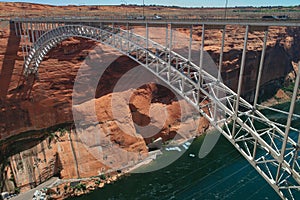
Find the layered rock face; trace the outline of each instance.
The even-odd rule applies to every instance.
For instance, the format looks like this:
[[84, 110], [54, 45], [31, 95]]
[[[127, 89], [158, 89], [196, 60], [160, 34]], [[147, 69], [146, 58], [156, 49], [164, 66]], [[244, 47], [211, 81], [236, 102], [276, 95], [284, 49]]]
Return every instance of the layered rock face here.
[[[63, 178], [87, 177], [132, 165], [147, 156], [147, 145], [157, 138], [162, 137], [164, 141], [174, 138], [188, 138], [203, 133], [208, 126], [208, 122], [200, 116], [194, 116], [194, 111], [183, 100], [177, 99], [175, 93], [161, 85], [151, 83], [143, 85], [137, 88], [128, 88], [122, 91], [113, 92], [120, 78], [135, 67], [137, 63], [113, 50], [91, 41], [78, 38], [73, 38], [63, 42], [56, 48], [51, 51], [42, 63], [39, 70], [39, 79], [29, 78], [25, 80], [22, 74], [23, 58], [19, 40], [10, 28], [8, 23], [1, 22], [2, 31], [0, 37], [0, 137], [0, 167], [1, 171], [0, 180], [8, 180], [13, 176], [17, 187], [29, 188], [46, 180], [55, 174], [59, 174]], [[292, 63], [299, 61], [300, 37], [296, 28], [272, 28], [270, 31], [262, 85], [285, 77], [292, 68]], [[242, 51], [243, 31], [234, 27], [229, 27], [223, 65], [223, 81], [228, 84], [231, 88], [236, 89]], [[245, 78], [243, 84], [245, 93], [250, 93], [254, 90], [260, 56], [263, 34], [256, 36], [250, 32], [245, 72]], [[210, 30], [206, 40], [205, 49], [218, 64], [221, 32], [217, 30]], [[194, 30], [194, 39], [199, 41], [201, 34], [199, 30]], [[0, 187], [9, 187], [8, 181]], [[82, 73], [81, 77], [77, 79], [78, 73]], [[73, 89], [80, 82], [80, 87]], [[254, 98], [249, 95], [248, 99]], [[77, 116], [75, 120], [73, 115]], [[75, 94], [76, 98], [72, 99]]]

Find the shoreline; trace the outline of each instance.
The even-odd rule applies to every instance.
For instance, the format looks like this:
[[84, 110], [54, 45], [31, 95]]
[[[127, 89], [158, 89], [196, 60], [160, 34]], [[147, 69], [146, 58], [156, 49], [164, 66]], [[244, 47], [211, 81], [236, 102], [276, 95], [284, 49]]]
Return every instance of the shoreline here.
[[[48, 187], [48, 190], [55, 192], [47, 195], [52, 199], [60, 200], [65, 199], [72, 197], [77, 197], [88, 194], [96, 190], [103, 188], [106, 184], [110, 184], [116, 181], [120, 178], [129, 174], [141, 167], [145, 166], [149, 164], [153, 161], [157, 159], [157, 157], [163, 154], [163, 148], [164, 150], [168, 147], [175, 147], [179, 148], [179, 146], [183, 146], [186, 142], [192, 143], [193, 140], [201, 135], [209, 133], [212, 130], [210, 126], [203, 134], [187, 139], [183, 139], [175, 141], [172, 143], [165, 146], [163, 145], [160, 149], [148, 152], [148, 156], [139, 162], [134, 165], [125, 167], [119, 170], [122, 172], [112, 171], [100, 175], [87, 178], [73, 179], [58, 179]], [[103, 176], [105, 176], [108, 178], [103, 179]]]
[[[76, 197], [80, 196], [85, 195], [95, 190], [103, 188], [106, 184], [110, 184], [118, 180], [119, 178], [124, 176], [141, 167], [151, 163], [151, 162], [157, 158], [157, 156], [162, 154], [161, 150], [150, 151], [148, 156], [144, 159], [132, 166], [127, 166], [121, 169], [121, 172], [113, 171], [105, 173], [100, 175], [87, 178], [73, 179], [58, 179], [48, 187], [48, 190], [56, 191], [56, 195], [55, 193], [48, 195], [52, 199], [60, 200], [65, 199], [72, 197]], [[108, 178], [104, 178], [104, 176]]]

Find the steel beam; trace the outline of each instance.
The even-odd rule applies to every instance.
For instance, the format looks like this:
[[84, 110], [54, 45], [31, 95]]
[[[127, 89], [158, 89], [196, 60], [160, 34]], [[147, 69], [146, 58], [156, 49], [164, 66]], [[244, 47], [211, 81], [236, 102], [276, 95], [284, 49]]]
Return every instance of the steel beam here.
[[201, 88], [203, 81], [203, 79], [201, 78], [203, 67], [203, 62], [204, 52], [205, 36], [205, 26], [203, 23], [202, 28], [201, 44], [200, 50], [199, 71], [199, 85]]
[[15, 30], [14, 28], [16, 36], [20, 36], [18, 35], [17, 22], [13, 22], [14, 24], [14, 26]]
[[237, 94], [235, 102], [234, 119], [233, 123], [232, 136], [234, 138], [236, 131], [236, 119], [238, 116], [238, 112], [240, 100], [242, 86], [243, 80], [244, 71], [246, 56], [247, 49], [248, 39], [249, 26], [247, 24], [244, 39], [244, 44], [242, 56], [240, 71], [239, 76], [238, 85]]
[[221, 77], [222, 79], [221, 75], [223, 62], [223, 58], [224, 48], [225, 42], [226, 30], [226, 26], [224, 26], [222, 30], [223, 30], [222, 35], [221, 47], [220, 52], [219, 64], [218, 73], [218, 81], [221, 82]]
[[281, 162], [278, 167], [276, 178], [276, 183], [278, 182], [281, 168], [282, 168], [282, 163], [283, 163], [286, 150], [287, 146], [287, 142], [288, 142], [291, 125], [293, 115], [295, 107], [295, 103], [296, 103], [299, 86], [300, 78], [300, 70], [299, 72], [300, 66], [300, 62], [299, 60], [298, 67], [298, 72], [297, 74], [294, 88], [290, 106], [289, 113], [287, 120], [285, 131], [284, 141], [283, 142], [280, 155], [279, 158]]
[[173, 28], [171, 24], [170, 26], [170, 37], [169, 48], [168, 55], [169, 53], [168, 58], [168, 81], [170, 81], [171, 69], [171, 60], [172, 48], [173, 36], [173, 32], [172, 28]]
[[[203, 63], [204, 50], [205, 30], [205, 24], [203, 24], [202, 27], [202, 34], [201, 38], [200, 55], [199, 63], [198, 76], [198, 87], [201, 88], [202, 86], [203, 81], [202, 77]], [[200, 100], [200, 92], [198, 92], [197, 97], [197, 103], [199, 106]]]
[[149, 53], [148, 55], [149, 49], [149, 30], [148, 23], [146, 23], [146, 65], [148, 68], [148, 63], [149, 63], [148, 61], [149, 57], [148, 59]]
[[165, 42], [165, 46], [167, 49], [169, 45], [168, 44], [169, 40], [168, 42], [168, 24], [166, 24], [166, 35]]
[[29, 39], [28, 24], [29, 23], [25, 23], [25, 42], [26, 56], [27, 56], [29, 52], [28, 48], [28, 44], [26, 43], [30, 42]]
[[190, 28], [189, 40], [188, 53], [188, 61], [191, 62], [192, 48], [192, 44], [193, 38], [192, 37], [193, 31], [192, 33], [193, 27], [192, 25]]
[[[219, 61], [218, 74], [217, 81], [218, 79], [218, 84], [220, 83], [222, 78], [221, 76], [223, 61], [223, 56], [225, 40], [226, 30], [226, 26], [225, 26], [221, 28], [223, 29], [223, 33], [222, 31], [222, 37], [220, 53]], [[218, 107], [217, 103], [214, 103], [214, 120], [216, 123], [217, 119], [217, 113]], [[217, 99], [219, 96], [219, 90], [217, 87], [216, 95]]]
[[26, 58], [24, 46], [24, 39], [25, 41], [22, 28], [21, 22], [18, 23], [19, 29], [19, 34], [21, 38], [22, 53], [24, 61], [25, 64]]
[[255, 93], [254, 101], [253, 105], [254, 109], [256, 109], [259, 95], [260, 86], [262, 73], [264, 64], [264, 60], [266, 51], [266, 47], [268, 36], [268, 30], [265, 30], [264, 38], [263, 43], [263, 48], [262, 50], [260, 63], [258, 73], [256, 88]]
[[30, 24], [31, 33], [32, 37], [31, 35], [32, 39], [32, 43], [36, 42], [35, 41], [34, 32], [32, 21]]

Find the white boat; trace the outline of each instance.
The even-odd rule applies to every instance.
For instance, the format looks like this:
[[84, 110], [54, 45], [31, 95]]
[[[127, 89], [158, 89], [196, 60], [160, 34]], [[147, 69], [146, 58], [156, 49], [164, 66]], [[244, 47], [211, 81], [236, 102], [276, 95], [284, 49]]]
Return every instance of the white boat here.
[[176, 151], [181, 152], [182, 150], [178, 147], [166, 147], [165, 150], [168, 151]]
[[190, 146], [192, 144], [188, 141], [184, 143], [186, 144], [184, 145]]
[[180, 152], [182, 151], [179, 147], [175, 147], [175, 151], [176, 150]]

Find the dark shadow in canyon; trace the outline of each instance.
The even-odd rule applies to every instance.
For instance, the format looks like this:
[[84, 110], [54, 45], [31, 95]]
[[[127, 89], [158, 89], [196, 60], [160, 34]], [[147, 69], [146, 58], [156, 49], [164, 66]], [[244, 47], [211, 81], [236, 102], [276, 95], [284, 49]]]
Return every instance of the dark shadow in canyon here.
[[10, 28], [7, 46], [7, 48], [5, 52], [2, 66], [0, 74], [0, 99], [6, 99], [6, 97], [8, 92], [9, 86], [12, 80], [13, 73], [15, 66], [15, 62], [18, 57], [17, 53], [18, 53], [20, 42], [20, 37], [16, 36], [16, 34], [14, 28], [14, 24], [11, 22], [9, 25], [9, 30]]
[[114, 62], [110, 64], [104, 72], [98, 83], [95, 95], [95, 98], [99, 98], [113, 92], [114, 88], [121, 77], [126, 73], [137, 66], [139, 66], [139, 64], [125, 55], [121, 55], [123, 56], [118, 57]]
[[[9, 159], [10, 156], [19, 154], [19, 153], [27, 150], [33, 148], [39, 144], [44, 140], [48, 138], [49, 142], [50, 142], [51, 137], [51, 133], [52, 133], [61, 128], [67, 128], [65, 127], [71, 128], [72, 124], [73, 123], [64, 123], [66, 124], [62, 124], [47, 128], [41, 130], [24, 132], [14, 136], [12, 136], [5, 140], [1, 140], [0, 143], [0, 190], [2, 190], [5, 185], [4, 182], [6, 179], [2, 176], [6, 173], [3, 173], [6, 166], [10, 164]], [[55, 166], [48, 166], [50, 167], [54, 167], [55, 171], [54, 169], [55, 174], [59, 176], [59, 173], [62, 168], [61, 165], [61, 161], [58, 155], [57, 155], [56, 159]], [[43, 147], [45, 148], [49, 148], [49, 146], [47, 147]]]

